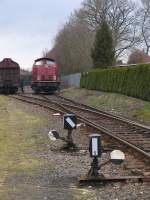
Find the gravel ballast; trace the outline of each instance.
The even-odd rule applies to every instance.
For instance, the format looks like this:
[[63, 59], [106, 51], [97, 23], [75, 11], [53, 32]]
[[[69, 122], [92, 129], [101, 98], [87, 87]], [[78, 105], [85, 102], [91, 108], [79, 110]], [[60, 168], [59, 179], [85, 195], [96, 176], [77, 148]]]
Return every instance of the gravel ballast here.
[[[24, 171], [13, 173], [6, 177], [4, 182], [1, 183], [0, 190], [0, 194], [3, 200], [55, 200], [101, 200], [150, 200], [149, 183], [111, 183], [104, 185], [100, 185], [95, 187], [90, 185], [85, 187], [79, 187], [77, 180], [77, 178], [85, 175], [89, 169], [91, 161], [88, 151], [88, 137], [85, 133], [88, 129], [84, 127], [79, 128], [73, 132], [74, 140], [80, 151], [72, 152], [65, 151], [61, 148], [65, 145], [63, 141], [51, 141], [48, 137], [48, 132], [53, 129], [57, 130], [62, 136], [66, 135], [66, 131], [63, 128], [63, 123], [62, 116], [55, 116], [53, 112], [47, 112], [46, 110], [39, 107], [8, 98], [6, 108], [8, 114], [16, 109], [18, 111], [26, 114], [26, 116], [30, 116], [40, 117], [43, 121], [43, 123], [40, 122], [40, 126], [35, 126], [29, 129], [29, 135], [33, 140], [32, 136], [33, 134], [35, 143], [37, 139], [37, 145], [35, 149], [29, 148], [24, 155], [28, 160], [28, 156], [40, 160], [39, 169], [35, 173], [31, 173]], [[119, 166], [114, 166], [112, 163], [102, 168], [102, 171], [107, 175], [131, 175], [129, 170], [124, 170], [123, 165]], [[109, 153], [104, 153], [101, 162], [106, 161], [109, 157]], [[12, 120], [11, 123], [16, 124]]]

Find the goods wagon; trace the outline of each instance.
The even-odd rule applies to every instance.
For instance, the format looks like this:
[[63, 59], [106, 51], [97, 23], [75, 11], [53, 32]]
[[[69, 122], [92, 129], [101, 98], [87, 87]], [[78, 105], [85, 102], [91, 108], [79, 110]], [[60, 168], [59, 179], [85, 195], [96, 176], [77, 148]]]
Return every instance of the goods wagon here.
[[15, 62], [12, 59], [8, 58], [4, 58], [6, 59], [2, 59], [4, 60], [0, 62], [0, 93], [4, 93], [7, 94], [12, 93], [16, 93], [18, 90], [20, 79], [20, 68], [19, 64]]
[[36, 59], [33, 65], [32, 72], [32, 80], [31, 87], [35, 93], [42, 93], [40, 92], [52, 93], [58, 89], [59, 85], [59, 83], [57, 79], [57, 66], [54, 60], [49, 58], [38, 58], [40, 59]]

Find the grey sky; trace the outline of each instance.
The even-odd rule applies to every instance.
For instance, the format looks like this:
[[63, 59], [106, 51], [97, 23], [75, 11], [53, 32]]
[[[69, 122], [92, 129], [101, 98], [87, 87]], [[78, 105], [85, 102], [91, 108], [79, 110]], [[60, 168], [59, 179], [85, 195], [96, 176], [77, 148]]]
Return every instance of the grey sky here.
[[0, 60], [6, 57], [10, 57], [19, 63], [22, 68], [28, 69], [32, 68], [33, 60], [41, 56], [43, 49], [49, 49], [53, 46], [53, 41], [58, 30], [68, 18], [68, 17], [73, 10], [79, 8], [82, 0], [0, 0]]

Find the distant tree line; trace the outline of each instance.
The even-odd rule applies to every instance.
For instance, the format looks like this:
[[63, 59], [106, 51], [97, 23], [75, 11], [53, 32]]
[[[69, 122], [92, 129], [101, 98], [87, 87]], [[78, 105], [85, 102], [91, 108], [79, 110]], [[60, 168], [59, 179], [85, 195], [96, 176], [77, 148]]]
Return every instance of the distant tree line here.
[[[150, 0], [139, 0], [139, 4], [133, 0], [83, 0], [80, 8], [72, 13], [65, 25], [59, 30], [55, 39], [54, 46], [49, 52], [45, 52], [47, 56], [55, 58], [59, 67], [60, 74], [66, 74], [85, 71], [90, 68], [96, 65], [93, 58], [98, 54], [102, 61], [104, 51], [100, 53], [94, 53], [93, 49], [97, 48], [96, 42], [102, 41], [107, 41], [108, 37], [111, 41], [110, 35], [107, 37], [103, 40], [101, 35], [97, 41], [96, 36], [102, 27], [104, 20], [107, 25], [111, 34], [112, 40], [112, 44], [110, 48], [109, 43], [105, 43], [105, 53], [110, 54], [112, 57], [113, 63], [111, 60], [110, 65], [114, 64], [124, 56], [129, 54], [129, 52], [136, 49], [140, 49], [144, 54], [148, 55], [150, 51]], [[111, 53], [107, 50], [111, 48]], [[108, 45], [108, 49], [106, 48]]]
[[132, 64], [145, 63], [145, 62], [148, 63], [150, 62], [150, 56], [145, 52], [141, 50], [137, 49], [133, 49], [130, 55], [129, 56], [128, 60], [128, 64]]

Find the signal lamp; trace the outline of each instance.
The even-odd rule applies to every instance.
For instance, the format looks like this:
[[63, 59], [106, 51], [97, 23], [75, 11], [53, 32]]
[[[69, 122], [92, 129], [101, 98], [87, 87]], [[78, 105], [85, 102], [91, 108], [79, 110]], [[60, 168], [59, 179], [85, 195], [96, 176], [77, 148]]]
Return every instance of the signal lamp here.
[[92, 134], [91, 136], [90, 134], [90, 139], [89, 148], [90, 156], [93, 157], [101, 157], [101, 135], [97, 134]]
[[65, 113], [63, 122], [64, 126], [64, 129], [71, 130], [76, 129], [77, 125], [77, 119], [75, 115], [73, 114], [66, 114]]

